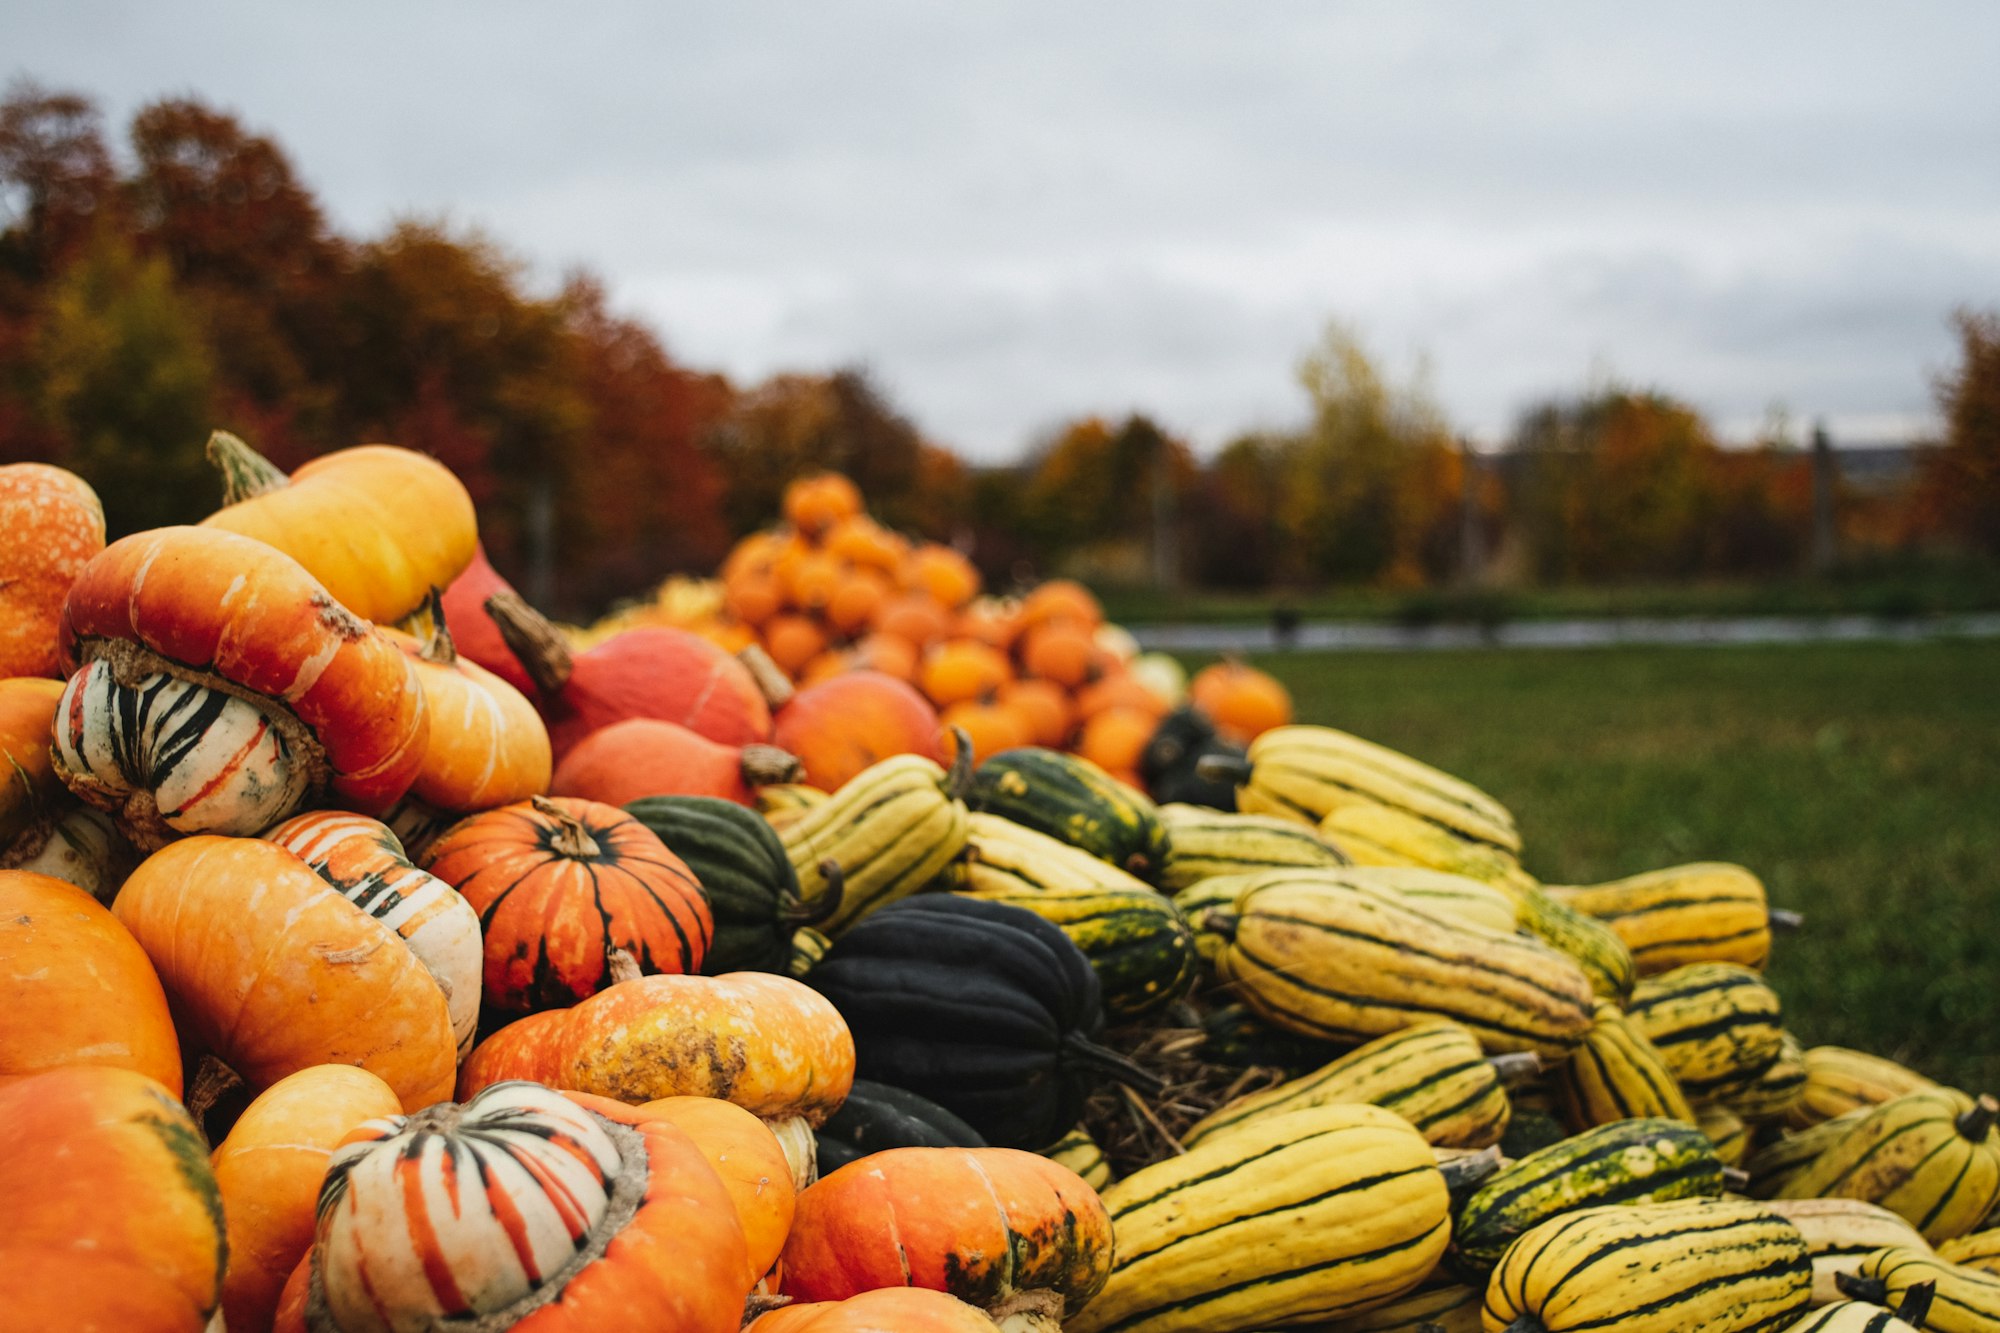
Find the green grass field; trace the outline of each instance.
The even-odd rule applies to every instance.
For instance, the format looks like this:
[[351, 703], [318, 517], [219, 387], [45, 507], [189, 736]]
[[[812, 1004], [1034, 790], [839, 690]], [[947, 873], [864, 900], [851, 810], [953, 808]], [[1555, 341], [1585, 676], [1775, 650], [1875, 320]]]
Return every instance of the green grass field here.
[[1736, 860], [1763, 876], [1775, 904], [1806, 913], [1803, 931], [1780, 938], [1769, 973], [1785, 1000], [1787, 1024], [1807, 1043], [1843, 1043], [1893, 1056], [1973, 1091], [2000, 1090], [2000, 643], [1932, 643], [1730, 649], [1676, 648], [1389, 655], [1297, 654], [1254, 659], [1292, 689], [1301, 720], [1329, 723], [1411, 753], [1482, 786], [1513, 808], [1524, 836], [1526, 867], [1548, 882], [1585, 883], [1696, 859]]

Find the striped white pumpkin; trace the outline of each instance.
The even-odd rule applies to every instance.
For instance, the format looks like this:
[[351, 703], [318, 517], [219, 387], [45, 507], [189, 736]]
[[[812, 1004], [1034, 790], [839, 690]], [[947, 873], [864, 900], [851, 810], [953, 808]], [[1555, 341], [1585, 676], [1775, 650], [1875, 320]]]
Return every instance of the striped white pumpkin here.
[[[537, 1084], [512, 1081], [493, 1085], [462, 1105], [439, 1104], [413, 1116], [368, 1121], [331, 1157], [318, 1202], [316, 1249], [319, 1281], [332, 1323], [345, 1333], [389, 1333], [433, 1329], [437, 1319], [482, 1314], [506, 1308], [553, 1281], [563, 1281], [603, 1249], [607, 1222], [644, 1193], [647, 1157], [636, 1136]], [[622, 1149], [617, 1134], [631, 1135]]]
[[347, 899], [397, 933], [436, 980], [445, 997], [462, 1061], [469, 1052], [477, 1029], [483, 974], [483, 944], [477, 913], [453, 887], [409, 862], [397, 837], [387, 825], [365, 816], [340, 811], [315, 811], [299, 815], [263, 833], [263, 838], [295, 854]]
[[150, 673], [131, 686], [120, 682], [107, 662], [98, 659], [71, 676], [59, 704], [55, 729], [55, 768], [64, 781], [88, 803], [121, 815], [136, 832], [157, 842], [178, 834], [207, 833], [250, 836], [299, 808], [308, 793], [313, 766], [265, 711], [230, 694], [163, 673]]

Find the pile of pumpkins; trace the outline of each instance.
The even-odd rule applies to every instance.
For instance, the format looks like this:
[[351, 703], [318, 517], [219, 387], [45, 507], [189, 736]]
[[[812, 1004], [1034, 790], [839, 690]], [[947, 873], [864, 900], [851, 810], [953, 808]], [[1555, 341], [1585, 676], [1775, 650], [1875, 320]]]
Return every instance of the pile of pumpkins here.
[[[774, 701], [758, 670], [699, 633], [650, 624], [581, 647], [522, 603], [477, 556], [473, 507], [441, 465], [387, 445], [333, 453], [286, 477], [230, 436], [215, 438], [226, 503], [202, 523], [105, 540], [89, 487], [54, 467], [0, 468], [0, 746], [9, 763], [0, 798], [0, 1210], [11, 1327], [140, 1330], [993, 1331], [1130, 1333], [1294, 1327], [1504, 1333], [2000, 1328], [2000, 1107], [1872, 1055], [1798, 1043], [1760, 970], [1784, 918], [1742, 867], [1701, 863], [1599, 886], [1542, 886], [1522, 871], [1514, 819], [1491, 795], [1409, 757], [1328, 727], [1275, 725], [1239, 744], [1185, 745], [1217, 804], [1160, 803], [1090, 758], [1029, 744], [983, 753], [905, 681], [843, 671]], [[1242, 1072], [1191, 1104], [1155, 1037], [1213, 1070]]]

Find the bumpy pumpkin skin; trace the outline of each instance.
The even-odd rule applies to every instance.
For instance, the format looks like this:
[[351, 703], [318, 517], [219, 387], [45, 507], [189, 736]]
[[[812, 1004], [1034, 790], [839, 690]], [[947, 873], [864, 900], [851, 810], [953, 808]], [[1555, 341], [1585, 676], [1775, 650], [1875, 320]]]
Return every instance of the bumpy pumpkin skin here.
[[839, 1300], [879, 1287], [914, 1286], [943, 1291], [974, 1305], [989, 1308], [1025, 1291], [1053, 1291], [1064, 1297], [1064, 1315], [1074, 1315], [1102, 1288], [1109, 1276], [1113, 1254], [1111, 1221], [1097, 1194], [1070, 1169], [1032, 1153], [1012, 1149], [900, 1148], [872, 1154], [831, 1173], [802, 1193], [781, 1262], [784, 1293], [806, 1301]]
[[745, 1327], [744, 1333], [981, 1333], [991, 1333], [999, 1327], [984, 1312], [944, 1293], [920, 1288], [893, 1287], [865, 1292], [842, 1301], [795, 1304], [762, 1315]]
[[79, 1064], [130, 1069], [147, 1076], [178, 1097], [182, 1078], [180, 1048], [155, 967], [129, 931], [86, 891], [52, 877], [23, 871], [0, 870], [0, 1016], [0, 1084], [56, 1067]]
[[350, 902], [290, 852], [261, 840], [196, 836], [168, 845], [137, 867], [120, 892], [112, 910], [151, 957], [186, 1032], [259, 1091], [312, 1064], [355, 1064], [383, 1078], [411, 1111], [451, 1096], [456, 1049], [446, 999], [432, 976], [396, 933]]
[[62, 675], [57, 638], [62, 603], [79, 571], [105, 547], [105, 523], [99, 499], [86, 481], [62, 468], [36, 463], [0, 465], [0, 532], [7, 536], [0, 544], [0, 677]]
[[649, 830], [616, 807], [567, 798], [540, 798], [469, 817], [429, 847], [424, 867], [457, 889], [478, 913], [484, 938], [486, 1003], [497, 1012], [518, 1014], [575, 1004], [608, 986], [614, 951], [627, 951], [645, 972], [678, 973], [697, 971], [713, 936], [713, 918], [693, 873]]
[[730, 1192], [747, 1243], [749, 1280], [753, 1283], [763, 1278], [777, 1259], [793, 1222], [797, 1195], [786, 1156], [776, 1136], [758, 1117], [728, 1101], [710, 1097], [678, 1096], [649, 1101], [634, 1109], [639, 1116], [663, 1119], [677, 1126], [696, 1144]]
[[386, 623], [408, 616], [422, 604], [432, 587], [446, 587], [467, 567], [477, 543], [476, 520], [471, 499], [455, 475], [433, 459], [395, 446], [375, 444], [337, 451], [312, 460], [286, 478], [238, 440], [220, 433], [210, 444], [210, 457], [224, 469], [229, 504], [203, 521], [203, 526], [243, 534], [283, 550], [309, 571], [343, 605], [365, 620]]
[[[58, 770], [83, 799], [124, 816], [160, 841], [179, 833], [212, 831], [215, 823], [176, 826], [169, 812], [154, 808], [146, 789], [168, 780], [169, 756], [203, 725], [194, 720], [141, 719], [135, 727], [157, 744], [142, 772], [129, 772], [118, 751], [134, 743], [117, 707], [83, 711], [78, 669], [103, 664], [128, 691], [160, 673], [219, 692], [237, 706], [254, 708], [281, 739], [286, 773], [309, 800], [323, 788], [334, 802], [367, 814], [381, 814], [405, 793], [420, 767], [428, 739], [428, 714], [413, 671], [393, 644], [342, 606], [290, 556], [251, 538], [193, 527], [169, 527], [135, 534], [110, 545], [79, 574], [64, 605], [61, 638], [64, 665], [73, 677], [56, 737]], [[297, 809], [259, 807], [244, 793], [251, 808], [228, 831], [247, 835]]]
[[505, 1084], [471, 1104], [436, 1107], [411, 1121], [377, 1120], [357, 1128], [335, 1155], [321, 1194], [316, 1242], [310, 1260], [287, 1285], [276, 1329], [351, 1333], [388, 1327], [392, 1318], [465, 1317], [468, 1327], [515, 1328], [542, 1333], [736, 1333], [750, 1286], [745, 1246], [727, 1190], [694, 1143], [672, 1123], [616, 1103], [523, 1084]]
[[526, 1079], [637, 1104], [674, 1096], [708, 1096], [730, 1101], [769, 1121], [799, 1115], [815, 1126], [838, 1108], [852, 1086], [855, 1056], [847, 1025], [830, 1003], [802, 983], [770, 974], [749, 972], [718, 976], [647, 976], [620, 982], [569, 1010], [533, 1016], [500, 1031], [476, 1048], [461, 1072], [459, 1094], [462, 1099], [499, 1080]]
[[365, 1121], [400, 1114], [402, 1108], [392, 1088], [365, 1070], [345, 1065], [317, 1065], [285, 1077], [254, 1100], [210, 1158], [221, 1194], [227, 1227], [228, 1257], [222, 1300], [227, 1328], [243, 1333], [269, 1328], [284, 1283], [312, 1245], [317, 1197], [332, 1151], [348, 1134]]
[[8, 1328], [86, 1330], [96, 1333], [201, 1333], [219, 1302], [226, 1255], [222, 1206], [199, 1133], [182, 1106], [155, 1081], [128, 1070], [72, 1065], [0, 1086], [0, 1124], [6, 1124], [11, 1149], [0, 1154], [0, 1271], [7, 1274], [5, 1322]]

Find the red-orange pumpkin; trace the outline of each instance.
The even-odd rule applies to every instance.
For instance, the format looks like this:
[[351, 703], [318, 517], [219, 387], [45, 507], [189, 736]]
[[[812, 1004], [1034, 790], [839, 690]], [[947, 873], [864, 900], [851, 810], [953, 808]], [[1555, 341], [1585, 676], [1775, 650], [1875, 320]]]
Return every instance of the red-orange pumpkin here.
[[71, 584], [85, 564], [105, 548], [105, 522], [97, 495], [85, 481], [64, 469], [36, 462], [0, 465], [0, 553], [0, 677], [61, 675], [57, 633], [61, 608]]
[[511, 1328], [546, 1333], [736, 1333], [750, 1288], [745, 1242], [727, 1188], [689, 1137], [669, 1121], [602, 1099], [509, 1082], [469, 1102], [362, 1125], [335, 1153], [322, 1190], [316, 1239], [309, 1264], [288, 1286], [276, 1328], [290, 1333], [454, 1325], [500, 1333]]
[[462, 573], [445, 588], [440, 604], [457, 653], [509, 683], [533, 704], [540, 705], [537, 687], [486, 611], [485, 604], [495, 594], [517, 595], [487, 560], [482, 547], [475, 547], [473, 558]]
[[757, 787], [798, 780], [802, 770], [798, 759], [778, 748], [759, 744], [740, 747], [721, 745], [673, 723], [634, 717], [591, 733], [567, 754], [555, 773], [550, 793], [619, 806], [652, 795], [704, 795], [753, 806]]
[[255, 839], [195, 836], [167, 845], [131, 873], [112, 910], [150, 957], [187, 1038], [231, 1067], [256, 1091], [313, 1064], [356, 1064], [385, 1079], [409, 1110], [450, 1097], [456, 1047], [445, 997], [429, 971], [396, 933], [328, 885], [297, 856], [271, 843]]
[[1113, 1254], [1111, 1220], [1095, 1192], [1070, 1169], [1032, 1153], [1009, 1149], [901, 1148], [871, 1154], [831, 1173], [801, 1194], [781, 1262], [783, 1293], [805, 1301], [841, 1300], [872, 1289], [905, 1285], [942, 1291], [991, 1312], [1039, 1315], [1048, 1327], [1080, 1311], [1108, 1280]]
[[211, 1158], [227, 1226], [228, 1262], [221, 1299], [227, 1328], [238, 1333], [269, 1329], [285, 1281], [312, 1244], [317, 1196], [332, 1152], [351, 1131], [368, 1120], [401, 1114], [401, 1106], [392, 1088], [365, 1070], [345, 1065], [317, 1065], [285, 1077], [250, 1103]]
[[109, 910], [81, 888], [46, 875], [0, 869], [0, 1015], [0, 1084], [51, 1068], [79, 1064], [127, 1068], [146, 1075], [179, 1096], [182, 1074], [179, 1044], [159, 977], [145, 952]]
[[767, 668], [752, 649], [743, 658], [769, 694], [774, 714], [774, 742], [783, 750], [796, 756], [803, 766], [805, 783], [830, 792], [881, 760], [900, 753], [919, 754], [942, 763], [937, 712], [915, 687], [879, 671], [861, 670], [835, 676], [794, 691], [780, 674]]
[[589, 732], [631, 717], [651, 717], [674, 722], [718, 742], [735, 746], [767, 740], [771, 723], [768, 706], [748, 672], [736, 659], [699, 635], [657, 625], [626, 630], [581, 653], [572, 653], [557, 628], [517, 598], [504, 593], [489, 600], [488, 610], [537, 686], [539, 703], [557, 761]]
[[424, 867], [457, 889], [479, 914], [485, 942], [485, 1003], [500, 1013], [519, 1013], [572, 1005], [609, 985], [613, 951], [628, 951], [646, 973], [684, 973], [698, 970], [714, 933], [712, 915], [695, 876], [650, 830], [615, 807], [585, 800], [540, 797], [462, 820], [429, 848]]
[[838, 1302], [813, 1302], [791, 1305], [761, 1315], [745, 1327], [744, 1333], [994, 1333], [999, 1327], [984, 1312], [942, 1292], [916, 1288], [897, 1287], [871, 1290]]
[[0, 1158], [0, 1271], [7, 1275], [4, 1322], [9, 1329], [202, 1333], [220, 1301], [225, 1244], [222, 1206], [198, 1131], [180, 1104], [161, 1085], [131, 1070], [72, 1065], [0, 1086], [0, 1124], [5, 1124], [9, 1145]]
[[61, 642], [65, 667], [72, 672], [55, 738], [58, 772], [83, 799], [117, 816], [152, 846], [180, 833], [215, 831], [250, 835], [322, 796], [370, 815], [385, 812], [407, 790], [422, 764], [430, 730], [424, 697], [409, 662], [383, 634], [345, 609], [291, 557], [252, 538], [200, 528], [171, 527], [135, 534], [112, 544], [83, 569], [65, 602]]

